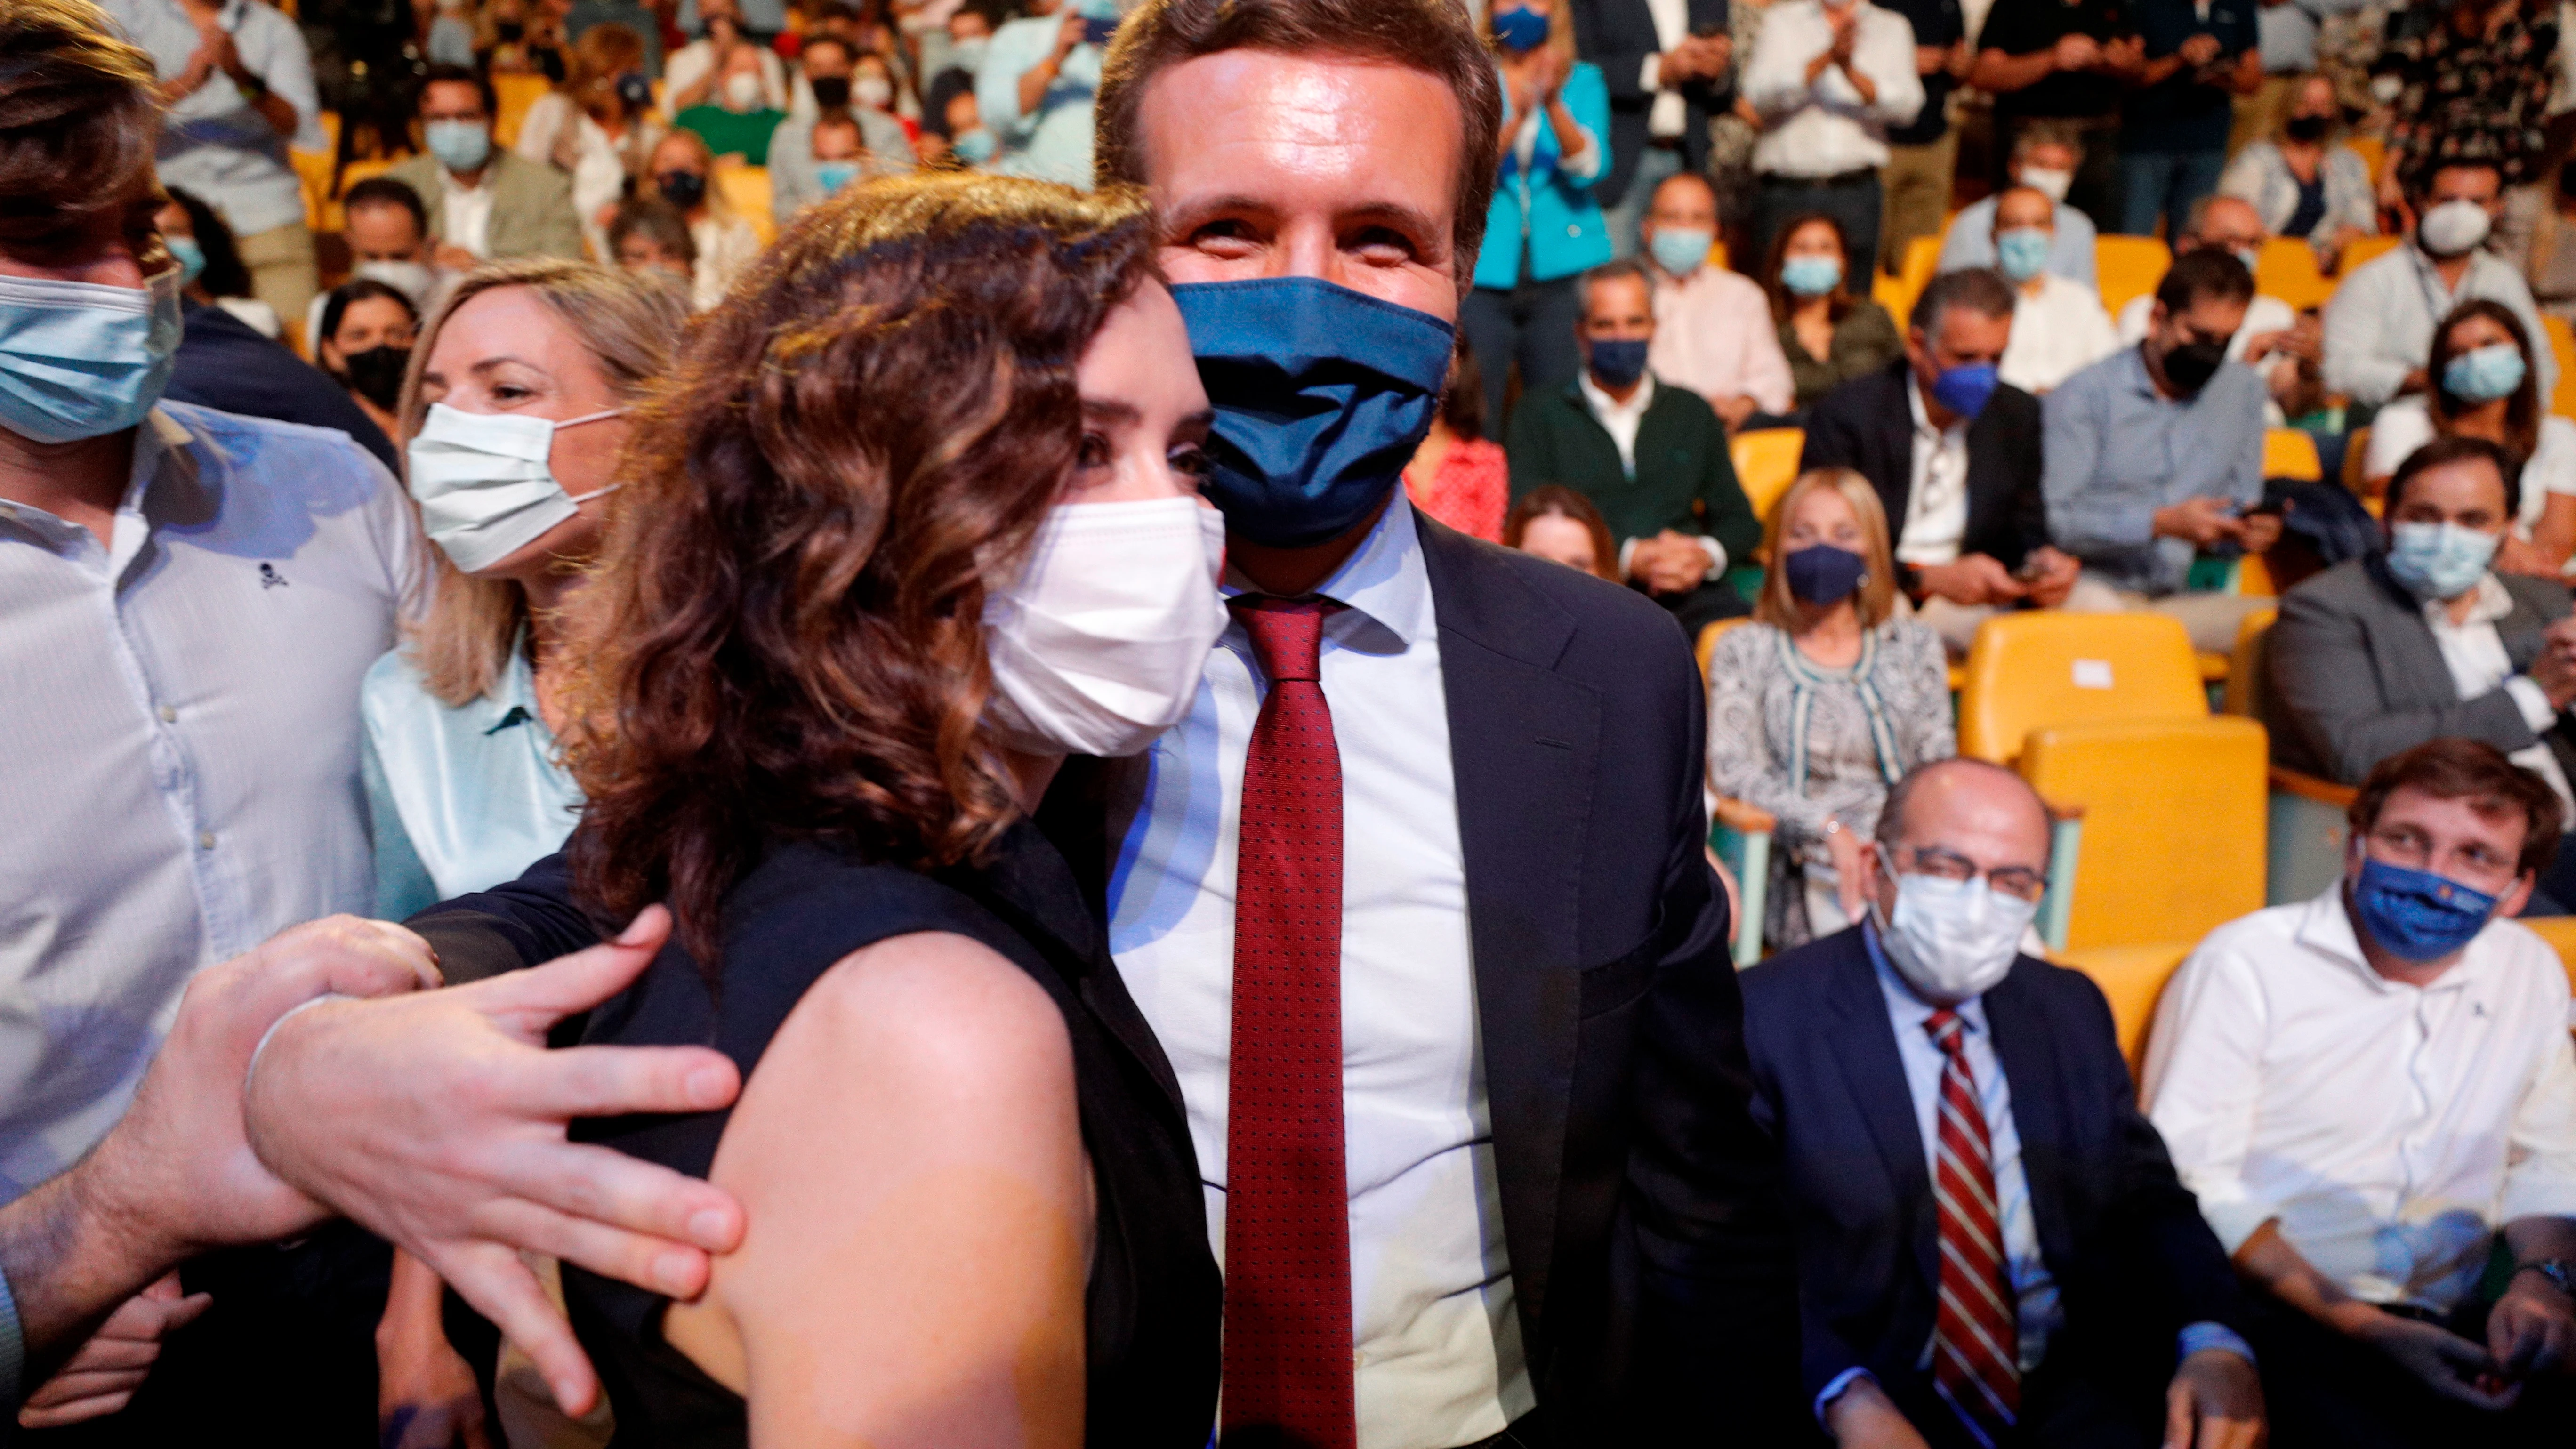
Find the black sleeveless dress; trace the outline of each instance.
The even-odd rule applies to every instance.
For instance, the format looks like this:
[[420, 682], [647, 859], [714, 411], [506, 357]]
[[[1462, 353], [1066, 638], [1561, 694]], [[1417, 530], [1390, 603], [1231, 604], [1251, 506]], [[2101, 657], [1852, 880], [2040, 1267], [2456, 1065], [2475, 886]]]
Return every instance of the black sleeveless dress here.
[[[674, 940], [631, 988], [592, 1012], [583, 1042], [628, 1045], [707, 1044], [730, 1055], [747, 1078], [807, 988], [844, 955], [879, 940], [916, 931], [952, 932], [979, 941], [1018, 965], [1054, 998], [1071, 1036], [1080, 1121], [1096, 1182], [1097, 1232], [1086, 1297], [1087, 1443], [1124, 1449], [1202, 1449], [1210, 1440], [1218, 1380], [1221, 1285], [1207, 1242], [1202, 1186], [1176, 1085], [1167, 1061], [1116, 974], [1100, 927], [1063, 858], [1032, 825], [1014, 825], [990, 868], [927, 875], [802, 843], [780, 846], [727, 899], [720, 994], [711, 994], [694, 958]], [[699, 1449], [746, 1444], [745, 1404], [662, 1339], [666, 1298], [565, 1265], [562, 1276], [573, 1325], [599, 1371], [615, 1411], [617, 1449]], [[730, 1112], [576, 1122], [575, 1136], [700, 1177], [707, 1175]]]

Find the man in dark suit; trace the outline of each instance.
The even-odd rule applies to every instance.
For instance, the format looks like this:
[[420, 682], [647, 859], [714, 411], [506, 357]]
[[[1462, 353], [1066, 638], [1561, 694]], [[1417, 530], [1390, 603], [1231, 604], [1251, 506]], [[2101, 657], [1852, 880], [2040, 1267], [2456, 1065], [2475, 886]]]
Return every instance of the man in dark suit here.
[[1845, 1446], [2185, 1446], [2249, 1449], [2262, 1429], [2262, 1401], [2232, 1266], [2141, 1114], [2104, 997], [2084, 976], [2017, 953], [2045, 886], [2050, 824], [2036, 793], [2007, 769], [1964, 758], [1921, 766], [1895, 786], [1862, 861], [1870, 918], [1747, 971], [1743, 984], [1758, 1117], [1782, 1142], [1798, 1231], [1805, 1387], [1824, 1426]]
[[[1497, 166], [1500, 97], [1489, 57], [1453, 0], [1148, 0], [1113, 43], [1098, 101], [1101, 179], [1147, 184], [1166, 229], [1162, 252], [1217, 412], [1209, 493], [1225, 507], [1237, 620], [1210, 658], [1194, 711], [1141, 758], [1067, 763], [1040, 817], [1100, 895], [1118, 971], [1095, 1000], [1142, 1054], [1167, 1054], [1209, 1191], [1211, 1236], [1227, 1263], [1225, 1410], [1228, 1443], [1382, 1449], [1658, 1443], [1774, 1445], [1796, 1430], [1794, 1287], [1775, 1151], [1751, 1121], [1726, 905], [1704, 854], [1701, 687], [1686, 644], [1651, 603], [1578, 572], [1465, 539], [1418, 514], [1401, 496], [1396, 467], [1415, 444], [1378, 417], [1435, 395]], [[544, 862], [514, 887], [420, 920], [452, 978], [544, 959], [594, 933]], [[1294, 390], [1303, 376], [1270, 339], [1319, 317], [1428, 349], [1428, 381], [1320, 325], [1296, 340], [1333, 361], [1326, 385], [1365, 391], [1314, 447], [1370, 432], [1358, 462], [1301, 449], [1247, 394], [1246, 373]], [[1330, 1072], [1311, 1121], [1275, 1116], [1276, 1078], [1238, 1087], [1237, 1067], [1285, 1060], [1271, 1023], [1317, 1021], [1340, 1018], [1295, 1088]], [[1277, 930], [1251, 929], [1292, 881], [1334, 904]], [[1298, 748], [1334, 758], [1337, 791], [1261, 723], [1295, 710]], [[1237, 1008], [1254, 991], [1317, 991], [1266, 1018]], [[1230, 319], [1252, 360], [1221, 363], [1212, 313]], [[1255, 773], [1305, 802], [1292, 823], [1246, 781]], [[1254, 458], [1320, 483], [1283, 501]], [[1248, 1123], [1298, 1140], [1295, 1162], [1236, 1133]], [[1327, 847], [1342, 869], [1300, 872]]]
[[165, 397], [231, 412], [335, 429], [348, 435], [400, 476], [401, 458], [379, 427], [362, 411], [344, 386], [217, 305], [183, 303], [183, 330]]
[[1616, 257], [1632, 256], [1638, 240], [1639, 223], [1661, 179], [1680, 172], [1704, 173], [1709, 153], [1708, 123], [1730, 103], [1734, 86], [1727, 0], [1571, 0], [1578, 52], [1602, 70], [1611, 101], [1610, 167], [1592, 188], [1604, 211]]
[[1619, 570], [1669, 609], [1692, 637], [1709, 622], [1749, 612], [1746, 604], [1723, 577], [1728, 566], [1750, 562], [1762, 531], [1737, 481], [1723, 424], [1708, 402], [1687, 388], [1661, 384], [1645, 367], [1656, 325], [1648, 274], [1631, 259], [1597, 266], [1581, 280], [1582, 314], [1575, 337], [1587, 365], [1574, 384], [1551, 394], [1526, 398], [1513, 415], [1506, 446], [1514, 501], [1545, 483], [1561, 484], [1583, 493], [1599, 508], [1620, 550]]
[[2053, 607], [2063, 602], [2079, 575], [2078, 561], [2049, 545], [2042, 488], [2041, 416], [2037, 399], [1994, 378], [2013, 325], [2014, 290], [1997, 272], [1980, 268], [1941, 274], [1925, 288], [1911, 314], [1905, 356], [1881, 371], [1843, 384], [1811, 407], [1801, 467], [1849, 467], [1869, 478], [1885, 509], [1901, 587], [1954, 653], [1964, 653], [1980, 624], [1999, 609], [2022, 606]]

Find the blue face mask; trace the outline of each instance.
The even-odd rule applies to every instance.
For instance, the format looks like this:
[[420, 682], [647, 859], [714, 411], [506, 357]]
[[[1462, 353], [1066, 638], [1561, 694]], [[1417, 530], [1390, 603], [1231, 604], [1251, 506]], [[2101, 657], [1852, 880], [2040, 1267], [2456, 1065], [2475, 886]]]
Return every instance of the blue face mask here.
[[180, 266], [180, 282], [182, 287], [192, 283], [204, 272], [207, 258], [198, 242], [192, 236], [164, 236], [163, 241], [165, 247]]
[[2480, 404], [2512, 396], [2521, 386], [2528, 370], [2520, 351], [2507, 342], [2482, 346], [2452, 357], [2445, 367], [2441, 383], [2446, 392], [2465, 403]]
[[1495, 11], [1491, 18], [1492, 32], [1497, 43], [1507, 50], [1515, 52], [1527, 52], [1545, 43], [1550, 33], [1550, 19], [1547, 14], [1527, 8]]
[[1836, 546], [1819, 544], [1786, 553], [1783, 564], [1790, 593], [1799, 600], [1822, 606], [1839, 604], [1867, 580], [1867, 559], [1859, 553]]
[[857, 162], [848, 160], [817, 161], [815, 168], [817, 182], [827, 195], [836, 193], [857, 178], [860, 169]]
[[1818, 255], [1805, 255], [1784, 260], [1781, 272], [1782, 285], [1793, 294], [1801, 296], [1819, 296], [1832, 292], [1842, 279], [1842, 263], [1838, 258]]
[[1705, 228], [1664, 227], [1659, 225], [1649, 243], [1649, 250], [1656, 264], [1667, 274], [1676, 277], [1686, 276], [1708, 261], [1714, 242], [1714, 232]]
[[2044, 271], [2053, 240], [2052, 233], [2038, 228], [2022, 227], [2004, 231], [1995, 238], [1999, 269], [2014, 282], [2024, 284]]
[[449, 171], [470, 172], [482, 166], [490, 155], [491, 139], [488, 127], [480, 122], [450, 119], [428, 121], [424, 126], [424, 137], [428, 149]]
[[1257, 544], [1300, 548], [1346, 534], [1380, 505], [1429, 429], [1455, 346], [1454, 328], [1436, 317], [1308, 276], [1175, 285], [1173, 289], [1216, 417], [1207, 448], [1212, 468], [1204, 492], [1225, 514], [1229, 530]]
[[957, 135], [952, 144], [952, 153], [967, 165], [982, 165], [991, 161], [997, 150], [998, 143], [996, 135], [987, 129], [979, 127]]
[[1930, 390], [1932, 399], [1946, 409], [1963, 418], [1973, 419], [1982, 413], [2000, 383], [1996, 364], [1978, 363], [1951, 367], [1938, 374]]
[[1644, 339], [1593, 339], [1588, 342], [1589, 367], [1597, 382], [1607, 387], [1624, 389], [1635, 384], [1646, 370], [1649, 343]]
[[2448, 522], [2438, 524], [2403, 523], [2392, 526], [2386, 560], [2390, 573], [2410, 591], [2425, 600], [2453, 599], [2475, 586], [2488, 570], [2499, 543], [2499, 536]]
[[2418, 963], [2432, 962], [2462, 949], [2483, 930], [2499, 899], [2437, 874], [2399, 867], [2365, 856], [2357, 881], [2350, 886], [2349, 897], [2358, 926], [2381, 948], [2402, 959]]
[[182, 329], [179, 303], [180, 269], [173, 267], [156, 274], [143, 289], [17, 277], [0, 277], [0, 425], [34, 442], [61, 443], [115, 433], [136, 426], [159, 399], [168, 380]]

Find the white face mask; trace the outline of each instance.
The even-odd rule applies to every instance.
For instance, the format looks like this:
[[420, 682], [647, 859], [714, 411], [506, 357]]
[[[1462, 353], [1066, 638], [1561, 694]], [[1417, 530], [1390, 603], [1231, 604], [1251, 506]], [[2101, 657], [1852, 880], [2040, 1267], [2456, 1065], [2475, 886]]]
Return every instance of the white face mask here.
[[1020, 579], [991, 596], [985, 612], [988, 657], [996, 688], [991, 708], [1007, 745], [1034, 753], [1119, 757], [1138, 753], [1189, 712], [1208, 657], [1229, 617], [1216, 585], [1224, 548], [1223, 516], [1191, 496], [1163, 500], [1057, 505], [1045, 520]]
[[422, 307], [435, 284], [435, 274], [429, 266], [417, 261], [387, 260], [360, 261], [352, 270], [353, 277], [379, 281], [400, 291], [418, 307]]
[[550, 470], [550, 454], [555, 431], [619, 415], [624, 409], [613, 408], [561, 422], [522, 414], [472, 414], [439, 403], [433, 404], [407, 449], [409, 491], [420, 507], [425, 532], [462, 572], [473, 574], [492, 567], [577, 513], [577, 504], [616, 490], [615, 484], [576, 497], [568, 494]]
[[745, 71], [735, 73], [725, 79], [723, 93], [729, 108], [737, 112], [748, 112], [762, 108], [764, 93], [761, 78], [752, 72]]
[[1994, 891], [1982, 876], [1963, 882], [1922, 874], [1899, 875], [1896, 907], [1890, 914], [1873, 902], [1871, 911], [1891, 965], [1922, 999], [1938, 1005], [1953, 1005], [1981, 995], [2001, 981], [2009, 972], [2038, 904]]
[[873, 74], [857, 76], [852, 82], [851, 99], [865, 108], [883, 110], [891, 104], [893, 97], [892, 85], [885, 77]]
[[2053, 202], [2062, 202], [2070, 189], [2074, 176], [2073, 171], [2025, 166], [2019, 172], [2020, 184], [2043, 194]]
[[2426, 253], [2439, 258], [2450, 258], [2462, 255], [2483, 243], [2489, 235], [2492, 220], [2484, 205], [2464, 198], [2456, 198], [2436, 204], [2425, 212], [2419, 224], [2418, 239]]

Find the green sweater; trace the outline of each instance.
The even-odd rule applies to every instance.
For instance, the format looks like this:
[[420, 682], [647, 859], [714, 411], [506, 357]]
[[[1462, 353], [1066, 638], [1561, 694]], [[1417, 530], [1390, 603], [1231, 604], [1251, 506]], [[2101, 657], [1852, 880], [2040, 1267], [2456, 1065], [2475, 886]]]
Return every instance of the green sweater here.
[[1708, 403], [1688, 389], [1659, 383], [1637, 429], [1634, 478], [1624, 472], [1614, 440], [1592, 413], [1577, 382], [1554, 394], [1523, 396], [1510, 422], [1507, 445], [1511, 492], [1515, 502], [1540, 485], [1558, 483], [1585, 494], [1599, 508], [1618, 542], [1655, 536], [1665, 529], [1714, 537], [1726, 550], [1730, 567], [1750, 564], [1763, 532], [1736, 479], [1724, 427]]

